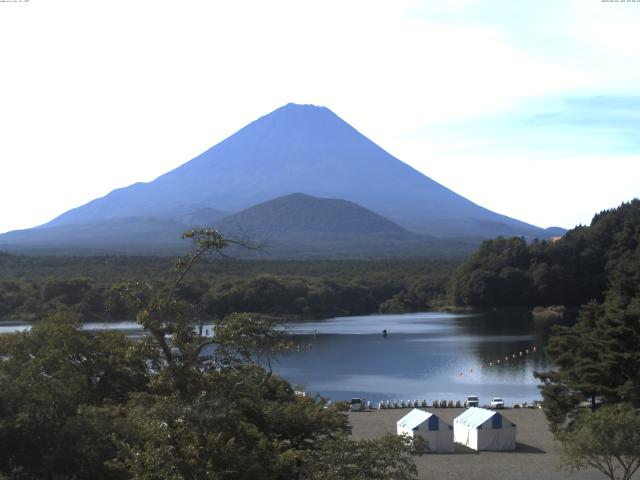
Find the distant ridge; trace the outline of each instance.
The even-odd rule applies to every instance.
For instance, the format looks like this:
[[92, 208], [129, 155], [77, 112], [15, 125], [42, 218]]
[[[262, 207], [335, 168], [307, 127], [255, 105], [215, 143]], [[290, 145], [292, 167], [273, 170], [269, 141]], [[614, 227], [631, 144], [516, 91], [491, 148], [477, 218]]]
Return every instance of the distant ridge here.
[[333, 238], [337, 235], [347, 236], [380, 235], [394, 235], [415, 238], [416, 235], [381, 216], [354, 203], [339, 199], [322, 199], [299, 193], [287, 195], [259, 204], [227, 217], [217, 223], [217, 227], [224, 232], [233, 233], [236, 229], [252, 234], [258, 238], [270, 238], [277, 237], [282, 240], [294, 238], [310, 241], [319, 238]]
[[264, 202], [224, 218], [214, 226], [227, 236], [260, 243], [267, 255], [279, 257], [324, 256], [330, 253], [334, 256], [365, 257], [375, 254], [388, 256], [419, 255], [460, 256], [471, 252], [475, 245], [467, 242], [446, 241], [413, 233], [381, 216], [352, 202], [339, 199], [316, 198], [302, 193], [294, 193]]

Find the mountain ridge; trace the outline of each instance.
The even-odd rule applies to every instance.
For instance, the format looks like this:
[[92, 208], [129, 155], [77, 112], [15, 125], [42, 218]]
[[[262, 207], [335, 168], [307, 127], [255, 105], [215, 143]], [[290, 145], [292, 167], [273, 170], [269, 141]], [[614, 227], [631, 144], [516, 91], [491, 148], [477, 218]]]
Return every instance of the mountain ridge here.
[[[352, 203], [408, 231], [444, 239], [461, 238], [478, 240], [500, 236], [522, 236], [529, 239], [557, 236], [558, 229], [546, 230], [488, 210], [470, 201], [404, 163], [370, 140], [326, 107], [290, 103], [252, 122], [191, 160], [147, 183], [138, 182], [63, 213], [49, 222], [34, 229], [0, 235], [0, 247], [9, 240], [19, 238], [28, 243], [34, 234], [44, 241], [46, 237], [35, 232], [49, 231], [60, 243], [64, 243], [64, 228], [68, 229], [69, 244], [77, 243], [74, 237], [85, 229], [84, 238], [102, 246], [106, 238], [99, 239], [87, 229], [96, 228], [109, 237], [103, 225], [112, 225], [118, 233], [128, 223], [132, 235], [151, 239], [150, 249], [169, 240], [156, 237], [164, 230], [174, 233], [176, 225], [215, 224], [224, 217], [297, 192], [312, 197]], [[135, 226], [135, 218], [141, 219]]]
[[362, 134], [327, 108], [290, 103], [254, 121], [193, 159], [147, 183], [138, 183], [119, 189], [59, 216], [44, 226], [55, 226], [117, 216], [156, 216], [175, 207], [180, 198], [189, 198], [190, 207], [208, 207], [229, 212], [235, 212], [286, 194], [301, 192], [321, 198], [340, 198], [357, 203], [411, 230], [437, 236], [467, 236], [490, 237], [498, 235], [522, 234], [528, 237], [545, 235], [543, 229], [490, 211], [464, 198], [397, 159]]
[[460, 240], [441, 240], [411, 232], [381, 216], [354, 203], [339, 199], [324, 199], [298, 193], [270, 200], [225, 217], [214, 223], [197, 223], [202, 218], [207, 219], [211, 212], [196, 212], [182, 216], [182, 221], [149, 217], [125, 217], [32, 230], [15, 231], [4, 235], [0, 248], [13, 252], [68, 254], [94, 254], [109, 251], [122, 254], [158, 254], [175, 255], [183, 252], [190, 244], [180, 239], [182, 232], [188, 229], [214, 226], [229, 238], [242, 241], [259, 248], [248, 250], [232, 247], [230, 250], [233, 256], [248, 258], [360, 258], [404, 256], [459, 257], [467, 255], [476, 247], [476, 243]]
[[216, 225], [221, 231], [231, 233], [235, 225], [245, 229], [251, 229], [260, 237], [274, 233], [280, 236], [334, 235], [339, 234], [347, 235], [356, 234], [384, 234], [412, 236], [416, 235], [383, 217], [353, 202], [340, 199], [317, 198], [303, 193], [293, 193], [258, 204], [221, 219]]

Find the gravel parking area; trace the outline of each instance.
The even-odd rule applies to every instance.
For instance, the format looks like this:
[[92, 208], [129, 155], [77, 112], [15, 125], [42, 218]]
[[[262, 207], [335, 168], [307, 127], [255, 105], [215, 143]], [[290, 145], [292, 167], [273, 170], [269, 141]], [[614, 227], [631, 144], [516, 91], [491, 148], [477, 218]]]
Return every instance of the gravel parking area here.
[[[558, 471], [556, 467], [559, 460], [559, 447], [555, 444], [542, 410], [536, 409], [506, 409], [500, 412], [509, 420], [517, 425], [517, 447], [515, 451], [507, 452], [476, 452], [458, 445], [454, 453], [448, 454], [429, 453], [416, 458], [420, 479], [455, 479], [460, 480], [491, 479], [495, 480], [516, 479], [520, 480], [537, 479], [604, 479], [604, 476], [595, 470], [584, 471], [576, 474]], [[358, 439], [379, 437], [387, 433], [396, 433], [396, 422], [410, 411], [410, 409], [390, 409], [348, 413], [353, 437]], [[465, 410], [458, 408], [433, 409], [428, 407], [426, 410], [434, 413], [447, 423], [453, 424], [453, 419]], [[637, 474], [634, 478], [640, 478]]]

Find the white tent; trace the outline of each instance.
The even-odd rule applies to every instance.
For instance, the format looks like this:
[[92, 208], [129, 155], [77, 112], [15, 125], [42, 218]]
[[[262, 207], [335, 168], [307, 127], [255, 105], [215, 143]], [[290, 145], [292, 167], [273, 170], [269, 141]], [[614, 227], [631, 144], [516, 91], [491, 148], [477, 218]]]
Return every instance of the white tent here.
[[453, 430], [451, 426], [438, 418], [435, 414], [421, 410], [414, 409], [397, 422], [397, 431], [398, 435], [407, 435], [413, 437], [418, 435], [425, 439], [427, 443], [427, 450], [435, 452], [453, 452]]
[[454, 419], [454, 441], [475, 450], [492, 450], [497, 451], [514, 450], [516, 446], [516, 425], [507, 420], [498, 412], [475, 407], [471, 407]]

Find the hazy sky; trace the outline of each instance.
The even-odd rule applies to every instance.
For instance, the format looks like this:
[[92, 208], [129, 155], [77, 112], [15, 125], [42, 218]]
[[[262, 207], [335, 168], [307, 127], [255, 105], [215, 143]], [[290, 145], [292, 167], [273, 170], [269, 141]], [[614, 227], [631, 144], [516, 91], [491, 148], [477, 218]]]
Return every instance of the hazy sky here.
[[37, 225], [118, 187], [152, 179], [185, 162], [253, 120], [288, 102], [323, 104], [401, 160], [471, 200], [500, 213], [541, 226], [587, 224], [594, 213], [640, 195], [640, 2], [606, 2], [599, 0], [278, 1], [104, 0], [0, 0], [0, 232]]

